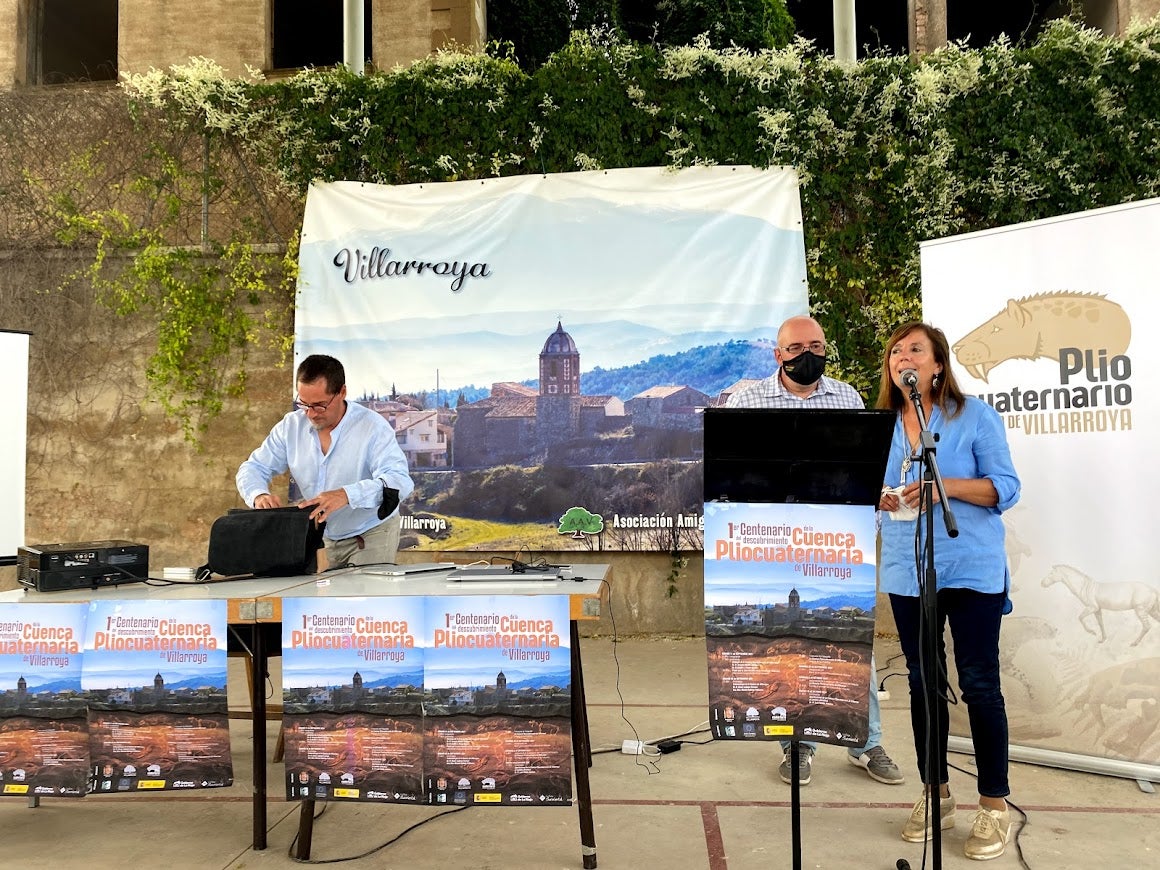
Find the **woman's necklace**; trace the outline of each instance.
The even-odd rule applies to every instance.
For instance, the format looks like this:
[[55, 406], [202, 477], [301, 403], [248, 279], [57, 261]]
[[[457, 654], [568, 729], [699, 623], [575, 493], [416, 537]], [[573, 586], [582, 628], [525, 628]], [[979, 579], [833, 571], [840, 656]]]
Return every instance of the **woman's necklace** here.
[[[912, 466], [912, 457], [916, 455], [918, 451], [921, 438], [921, 426], [912, 440], [906, 433], [905, 421], [903, 421], [904, 434], [910, 442], [909, 447], [909, 451], [901, 463], [901, 473], [902, 479], [901, 483], [906, 483], [905, 479]], [[932, 409], [929, 418], [928, 427], [933, 424], [936, 409]]]
[[919, 437], [910, 442], [910, 448], [903, 460], [901, 466], [901, 473], [904, 479], [912, 466], [912, 457], [918, 450]]

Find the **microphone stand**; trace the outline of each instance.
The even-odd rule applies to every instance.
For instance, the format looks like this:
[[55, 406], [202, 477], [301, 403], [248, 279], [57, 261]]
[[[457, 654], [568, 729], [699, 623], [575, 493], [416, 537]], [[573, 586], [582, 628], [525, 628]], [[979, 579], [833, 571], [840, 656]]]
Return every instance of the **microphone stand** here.
[[918, 522], [926, 521], [926, 534], [923, 550], [925, 573], [919, 579], [921, 606], [920, 629], [920, 666], [922, 672], [927, 725], [925, 778], [927, 791], [927, 806], [932, 832], [932, 870], [941, 870], [941, 803], [939, 778], [941, 757], [944, 750], [940, 719], [939, 659], [940, 639], [938, 631], [937, 602], [937, 574], [935, 564], [934, 506], [933, 493], [937, 487], [947, 534], [952, 538], [957, 537], [959, 530], [947, 498], [936, 456], [936, 436], [929, 428], [917, 384], [911, 384], [910, 399], [915, 409], [920, 429], [920, 440], [917, 457], [923, 469]]

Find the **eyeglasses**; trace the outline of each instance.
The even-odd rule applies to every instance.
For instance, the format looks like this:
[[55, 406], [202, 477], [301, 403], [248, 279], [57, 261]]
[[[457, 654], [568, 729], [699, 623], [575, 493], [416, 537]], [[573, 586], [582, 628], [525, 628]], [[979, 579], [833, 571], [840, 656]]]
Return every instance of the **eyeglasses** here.
[[329, 400], [324, 403], [307, 403], [303, 402], [296, 396], [294, 403], [296, 409], [307, 411], [312, 411], [316, 413], [321, 413], [327, 410], [338, 394], [332, 395]]
[[786, 347], [782, 348], [789, 356], [794, 357], [798, 356], [807, 349], [812, 353], [816, 355], [823, 355], [826, 350], [826, 344], [822, 341], [814, 341], [807, 344], [797, 343], [792, 344]]

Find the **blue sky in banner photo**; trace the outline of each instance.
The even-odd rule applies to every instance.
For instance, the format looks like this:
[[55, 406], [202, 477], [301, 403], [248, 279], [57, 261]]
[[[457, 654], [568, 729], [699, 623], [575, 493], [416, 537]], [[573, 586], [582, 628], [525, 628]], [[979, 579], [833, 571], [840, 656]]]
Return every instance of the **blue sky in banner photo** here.
[[[85, 690], [152, 686], [156, 675], [161, 674], [168, 689], [214, 687], [225, 688], [227, 675], [226, 626], [226, 601], [111, 601], [91, 602], [85, 632], [82, 685]], [[197, 635], [170, 626], [209, 626], [214, 633], [205, 637], [213, 642], [214, 649], [184, 649], [185, 652], [205, 652], [206, 662], [199, 664], [169, 662], [164, 650], [137, 650], [110, 649], [108, 644], [96, 649], [96, 639], [99, 634], [110, 635], [125, 641], [194, 639]], [[112, 624], [121, 620], [119, 627]]]
[[[437, 368], [444, 387], [536, 378], [538, 354], [559, 320], [578, 345], [582, 371], [630, 365], [657, 355], [740, 339], [772, 338], [781, 319], [807, 309], [802, 234], [744, 214], [606, 202], [598, 198], [554, 200], [514, 193], [499, 203], [458, 203], [435, 210], [424, 224], [403, 229], [369, 228], [316, 243], [303, 239], [295, 354], [330, 353], [344, 360], [352, 393], [433, 390]], [[467, 277], [455, 291], [453, 275], [358, 278], [349, 284], [334, 260], [342, 252], [377, 248], [392, 251], [386, 259], [486, 263], [489, 277]]]

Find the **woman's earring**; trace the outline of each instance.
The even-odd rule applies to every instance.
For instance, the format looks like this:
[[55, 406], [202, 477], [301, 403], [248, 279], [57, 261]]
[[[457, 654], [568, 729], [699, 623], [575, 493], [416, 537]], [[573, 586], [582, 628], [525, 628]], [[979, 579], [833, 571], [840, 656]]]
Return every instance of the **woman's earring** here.
[[937, 388], [941, 381], [941, 373], [936, 373], [932, 378], [932, 387]]

